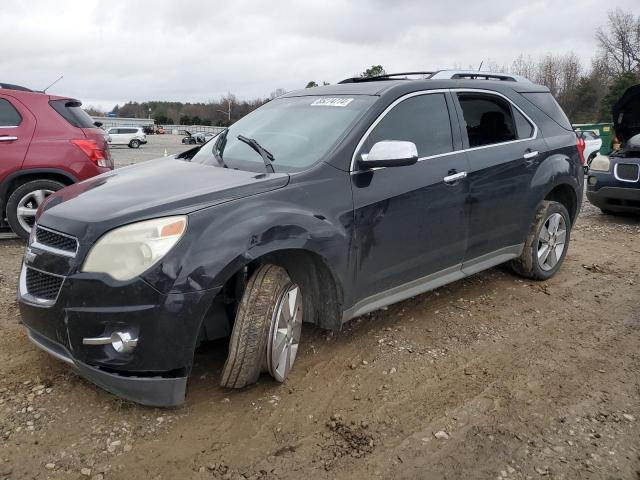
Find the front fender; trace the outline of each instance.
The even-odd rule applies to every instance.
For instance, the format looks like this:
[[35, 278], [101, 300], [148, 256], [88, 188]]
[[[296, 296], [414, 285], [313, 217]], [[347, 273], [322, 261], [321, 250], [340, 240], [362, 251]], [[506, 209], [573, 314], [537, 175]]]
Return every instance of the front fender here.
[[158, 268], [145, 273], [145, 279], [161, 292], [172, 293], [204, 290], [219, 287], [232, 275], [245, 265], [262, 256], [279, 250], [294, 249], [312, 252], [321, 257], [342, 285], [348, 277], [353, 213], [348, 174], [327, 166], [331, 171], [329, 176], [338, 175], [338, 181], [334, 178], [295, 181], [285, 188], [241, 199], [198, 211], [190, 214], [188, 232]]

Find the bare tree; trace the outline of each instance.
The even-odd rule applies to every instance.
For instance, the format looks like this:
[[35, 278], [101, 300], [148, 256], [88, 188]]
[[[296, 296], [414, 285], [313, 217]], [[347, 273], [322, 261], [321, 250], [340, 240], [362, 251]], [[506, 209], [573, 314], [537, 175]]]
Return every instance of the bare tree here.
[[626, 12], [617, 7], [616, 9], [608, 12], [608, 16], [607, 29], [599, 28], [596, 34], [596, 38], [598, 42], [602, 59], [607, 68], [609, 74], [615, 76], [631, 72], [640, 73], [640, 16], [635, 18], [631, 11]]
[[521, 53], [513, 62], [510, 69], [511, 73], [522, 76], [529, 79], [533, 79], [536, 77], [537, 69], [536, 61], [534, 61], [530, 55], [525, 56]]

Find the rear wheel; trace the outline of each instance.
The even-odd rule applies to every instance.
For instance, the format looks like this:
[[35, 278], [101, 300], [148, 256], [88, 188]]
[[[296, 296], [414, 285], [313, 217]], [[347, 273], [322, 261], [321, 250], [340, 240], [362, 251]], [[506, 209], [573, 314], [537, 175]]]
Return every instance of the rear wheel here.
[[136, 139], [134, 139], [130, 141], [129, 146], [131, 148], [138, 149], [140, 145], [140, 141]]
[[35, 215], [38, 208], [47, 196], [61, 189], [66, 185], [56, 181], [44, 179], [40, 179], [27, 182], [14, 190], [7, 201], [6, 212], [8, 222], [15, 234], [26, 240], [29, 236], [32, 227], [35, 221]]
[[285, 270], [275, 265], [268, 264], [260, 267], [250, 278], [240, 303], [230, 341], [228, 357], [224, 366], [221, 381], [222, 386], [232, 388], [240, 388], [256, 382], [261, 372], [268, 371], [277, 381], [284, 382], [296, 359], [302, 329], [302, 294], [299, 286], [293, 283]]
[[552, 201], [543, 201], [538, 208], [535, 219], [531, 227], [521, 255], [518, 259], [512, 261], [511, 266], [515, 272], [525, 277], [540, 280], [545, 280], [552, 277], [559, 269], [565, 258], [568, 248], [570, 239], [571, 223], [568, 211], [561, 203]]

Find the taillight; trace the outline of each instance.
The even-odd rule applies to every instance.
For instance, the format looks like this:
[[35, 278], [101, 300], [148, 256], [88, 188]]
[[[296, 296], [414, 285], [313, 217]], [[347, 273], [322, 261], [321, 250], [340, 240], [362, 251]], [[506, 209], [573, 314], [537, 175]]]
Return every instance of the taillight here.
[[586, 147], [585, 141], [581, 136], [577, 136], [576, 143], [580, 159], [582, 165], [586, 165], [586, 162], [584, 156], [585, 147]]
[[100, 148], [95, 140], [83, 139], [79, 139], [77, 140], [71, 140], [72, 143], [82, 150], [85, 155], [99, 167], [112, 167], [112, 164], [108, 150]]

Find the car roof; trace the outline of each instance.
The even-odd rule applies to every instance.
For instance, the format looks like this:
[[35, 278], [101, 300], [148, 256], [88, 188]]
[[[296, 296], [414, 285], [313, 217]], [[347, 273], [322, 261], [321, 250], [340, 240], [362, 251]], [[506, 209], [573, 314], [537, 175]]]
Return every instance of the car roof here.
[[484, 89], [502, 92], [509, 90], [520, 92], [550, 92], [547, 87], [527, 82], [512, 82], [488, 80], [470, 79], [422, 79], [418, 80], [400, 79], [389, 79], [391, 80], [370, 81], [338, 84], [301, 89], [284, 94], [281, 98], [307, 96], [354, 95], [380, 95], [394, 91], [402, 94], [425, 90], [465, 88], [474, 89]]

